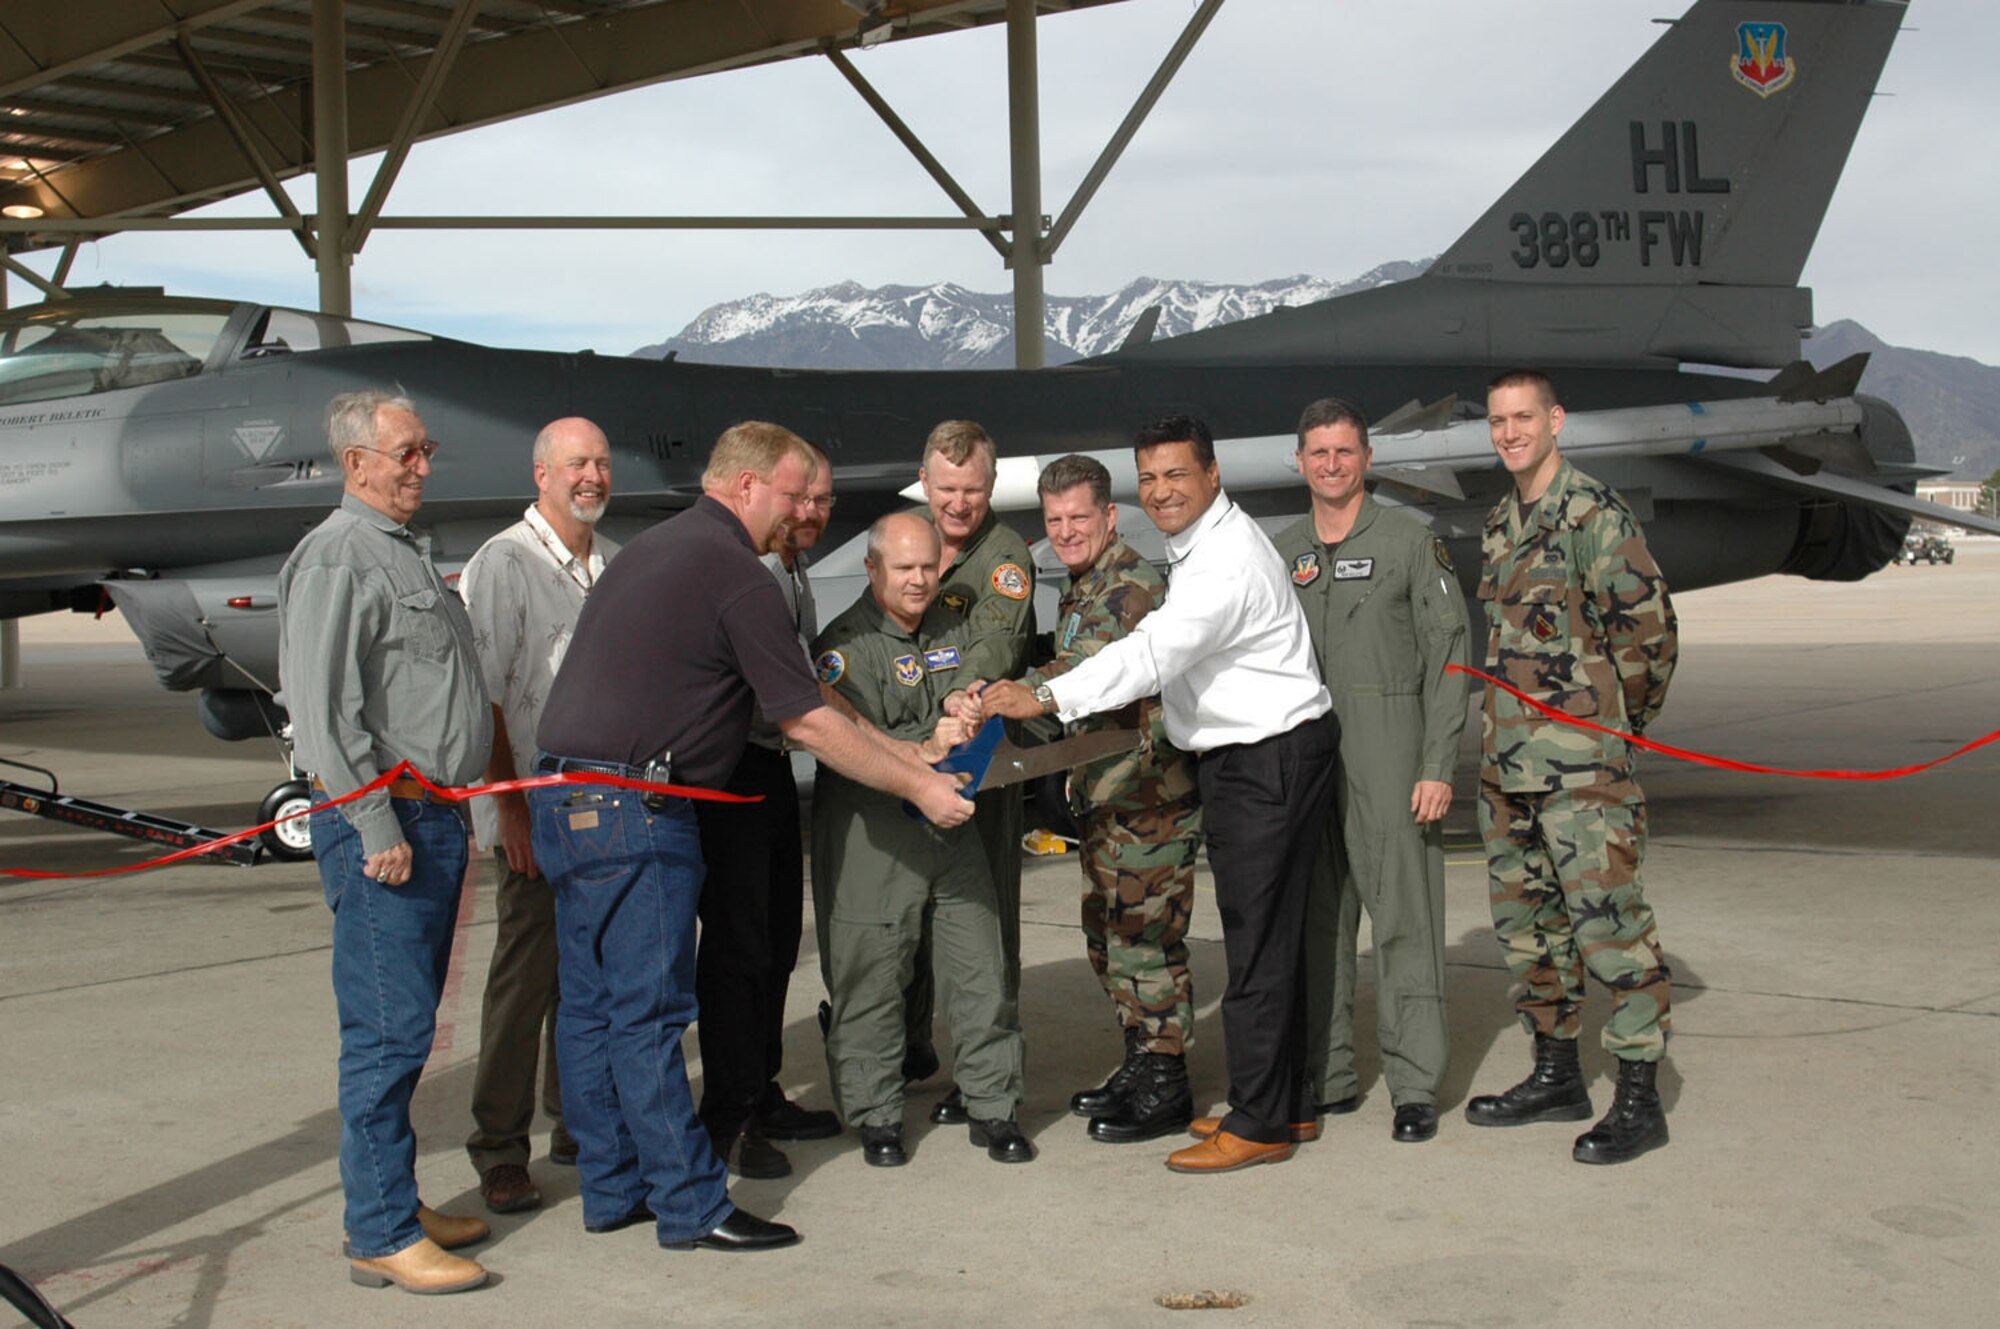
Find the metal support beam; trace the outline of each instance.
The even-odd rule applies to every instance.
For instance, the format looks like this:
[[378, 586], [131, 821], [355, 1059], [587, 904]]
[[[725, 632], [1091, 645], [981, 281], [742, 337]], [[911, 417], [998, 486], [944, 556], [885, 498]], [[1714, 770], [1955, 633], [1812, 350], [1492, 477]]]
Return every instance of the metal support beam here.
[[[619, 216], [507, 215], [485, 216], [413, 215], [378, 218], [379, 229], [425, 230], [446, 229], [485, 230], [693, 230], [719, 229], [776, 230], [977, 230], [996, 234], [1009, 228], [1007, 217], [847, 216]], [[295, 221], [277, 217], [176, 217], [49, 218], [30, 220], [0, 219], [0, 235], [94, 235], [128, 232], [295, 230], [315, 224], [311, 217]]]
[[459, 0], [408, 101], [401, 120], [382, 159], [349, 236], [348, 249], [354, 255], [361, 251], [401, 170], [420, 124], [433, 108], [438, 93], [454, 63], [479, 6], [479, 0]]
[[1051, 230], [1043, 250], [1043, 262], [1051, 261], [1062, 242], [1098, 189], [1222, 5], [1223, 0], [1205, 0], [1191, 17], [1180, 35], [1062, 211]]
[[[241, 154], [252, 168], [274, 206], [281, 215], [295, 222], [302, 222], [302, 215], [251, 136], [249, 127], [232, 100], [213, 77], [186, 34], [176, 36], [175, 47], [188, 73], [207, 98], [218, 119]], [[294, 232], [308, 258], [314, 258], [314, 241], [302, 227]]]
[[[926, 171], [968, 218], [981, 218], [984, 214], [974, 201], [873, 87], [837, 47], [828, 47], [825, 53], [828, 59]], [[1008, 257], [1008, 247], [995, 232], [988, 231], [985, 236], [1003, 260]]]
[[1016, 368], [1029, 369], [1045, 366], [1043, 258], [1041, 247], [1041, 209], [1036, 29], [1036, 0], [1006, 0], [1009, 129], [1011, 176], [1011, 253], [1007, 265], [1012, 269]]
[[313, 148], [317, 187], [316, 210], [317, 240], [315, 258], [319, 279], [320, 311], [343, 317], [352, 315], [351, 256], [345, 237], [348, 223], [346, 57], [344, 0], [313, 0], [312, 56], [314, 133]]
[[19, 654], [19, 619], [0, 620], [0, 690], [13, 690], [21, 687]]
[[[64, 286], [80, 247], [80, 240], [71, 240], [64, 245], [53, 272], [51, 279], [58, 287]], [[5, 306], [0, 301], [0, 308]]]
[[[0, 254], [0, 263], [9, 272], [39, 289], [50, 298], [62, 297], [65, 293], [60, 285], [52, 282], [10, 255]], [[0, 302], [0, 308], [4, 308], [4, 304]]]

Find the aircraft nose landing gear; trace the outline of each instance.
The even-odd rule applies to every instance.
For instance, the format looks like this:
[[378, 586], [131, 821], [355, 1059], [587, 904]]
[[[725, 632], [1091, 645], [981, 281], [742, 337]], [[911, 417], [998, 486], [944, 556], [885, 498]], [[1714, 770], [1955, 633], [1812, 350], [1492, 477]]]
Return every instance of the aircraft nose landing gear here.
[[279, 823], [264, 830], [259, 838], [267, 850], [276, 858], [283, 861], [302, 861], [312, 858], [309, 818], [303, 815], [311, 807], [311, 787], [306, 779], [296, 776], [273, 788], [262, 800], [257, 813], [258, 822], [275, 821]]

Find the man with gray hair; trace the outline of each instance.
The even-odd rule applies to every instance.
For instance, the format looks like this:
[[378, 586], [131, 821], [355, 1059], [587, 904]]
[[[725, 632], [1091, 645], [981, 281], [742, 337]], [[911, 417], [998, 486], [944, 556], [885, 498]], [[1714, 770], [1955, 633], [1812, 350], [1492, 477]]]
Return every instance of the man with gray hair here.
[[[493, 710], [494, 738], [485, 778], [494, 784], [509, 781], [532, 770], [539, 716], [586, 599], [617, 547], [594, 532], [610, 498], [612, 462], [609, 440], [590, 420], [574, 417], [553, 421], [536, 434], [532, 455], [537, 498], [519, 521], [488, 540], [466, 564], [459, 581]], [[527, 1170], [538, 1064], [542, 1072], [541, 1105], [552, 1123], [550, 1161], [573, 1165], [577, 1150], [563, 1123], [554, 1033], [558, 994], [553, 892], [534, 861], [526, 796], [515, 790], [472, 803], [476, 840], [496, 854], [496, 931], [483, 1003], [479, 1054], [472, 1089], [473, 1131], [466, 1144], [488, 1210], [506, 1214], [539, 1206], [542, 1198]]]
[[[328, 442], [345, 480], [341, 506], [302, 539], [279, 573], [280, 673], [299, 765], [313, 774], [312, 846], [333, 920], [332, 980], [340, 1021], [340, 1164], [352, 1281], [422, 1293], [456, 1292], [486, 1281], [482, 1265], [446, 1252], [488, 1236], [485, 1222], [440, 1214], [419, 1203], [409, 1103], [431, 1048], [468, 853], [461, 808], [408, 776], [377, 784], [404, 762], [439, 786], [460, 786], [477, 779], [489, 756], [493, 728], [467, 614], [429, 559], [429, 538], [411, 531], [436, 447], [407, 397], [373, 390], [338, 395], [329, 406]], [[372, 786], [370, 792], [331, 810], [323, 805]]]

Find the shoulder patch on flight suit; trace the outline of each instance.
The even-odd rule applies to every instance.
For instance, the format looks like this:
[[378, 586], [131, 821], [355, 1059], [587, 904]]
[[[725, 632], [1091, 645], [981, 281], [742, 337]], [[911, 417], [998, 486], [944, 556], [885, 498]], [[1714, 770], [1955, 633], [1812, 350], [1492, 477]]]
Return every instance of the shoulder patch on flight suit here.
[[1432, 538], [1432, 553], [1439, 566], [1447, 573], [1455, 575], [1455, 571], [1448, 551], [1442, 539]]
[[1293, 562], [1290, 575], [1295, 585], [1303, 587], [1312, 583], [1319, 575], [1321, 571], [1318, 552], [1307, 552], [1299, 555]]
[[924, 654], [924, 664], [932, 673], [958, 668], [961, 662], [958, 647], [944, 647], [930, 650]]
[[916, 654], [897, 657], [893, 662], [897, 681], [904, 686], [915, 687], [920, 683], [924, 673], [922, 662]]
[[963, 616], [968, 613], [971, 605], [971, 598], [962, 592], [950, 591], [941, 595], [940, 602], [945, 608], [954, 613]]
[[1015, 563], [1009, 562], [995, 566], [991, 576], [991, 584], [998, 593], [1012, 600], [1025, 600], [1030, 593], [1031, 584], [1023, 569]]
[[842, 653], [836, 650], [829, 650], [820, 655], [815, 662], [817, 676], [820, 681], [829, 685], [836, 684], [845, 672], [846, 662]]
[[1368, 579], [1372, 577], [1374, 562], [1372, 558], [1336, 559], [1334, 564], [1333, 575], [1336, 580]]

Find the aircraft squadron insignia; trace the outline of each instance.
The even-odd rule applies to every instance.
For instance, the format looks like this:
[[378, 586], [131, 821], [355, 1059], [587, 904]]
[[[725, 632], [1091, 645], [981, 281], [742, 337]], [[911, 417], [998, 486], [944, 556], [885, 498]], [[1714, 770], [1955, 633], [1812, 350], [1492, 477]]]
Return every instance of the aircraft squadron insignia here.
[[961, 662], [958, 647], [944, 647], [927, 651], [924, 656], [924, 663], [928, 670], [934, 673], [957, 668]]
[[820, 655], [815, 663], [817, 675], [820, 681], [829, 685], [836, 684], [844, 674], [846, 666], [845, 658], [838, 650], [829, 650]]
[[1374, 561], [1372, 557], [1355, 559], [1335, 559], [1333, 574], [1335, 580], [1358, 580], [1372, 577]]
[[1434, 538], [1432, 542], [1432, 552], [1437, 563], [1446, 573], [1456, 575], [1448, 550], [1442, 540]]
[[1019, 565], [1010, 562], [998, 565], [993, 571], [991, 577], [992, 586], [1000, 594], [1012, 600], [1025, 600], [1031, 592], [1031, 582]]
[[1295, 559], [1291, 569], [1291, 578], [1296, 585], [1302, 587], [1309, 585], [1316, 580], [1320, 573], [1319, 555], [1315, 552], [1307, 552], [1300, 555]]
[[917, 655], [905, 655], [896, 658], [893, 662], [897, 680], [900, 684], [914, 688], [921, 682], [924, 672], [923, 663]]
[[1740, 23], [1737, 27], [1738, 50], [1732, 64], [1732, 71], [1736, 80], [1764, 99], [1792, 84], [1796, 74], [1796, 60], [1787, 53], [1787, 32], [1785, 24], [1765, 21]]
[[971, 603], [970, 597], [962, 592], [950, 591], [940, 595], [940, 603], [948, 610], [963, 617], [969, 611]]

